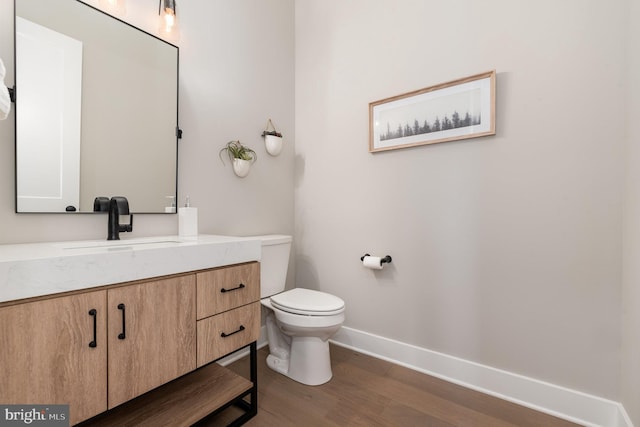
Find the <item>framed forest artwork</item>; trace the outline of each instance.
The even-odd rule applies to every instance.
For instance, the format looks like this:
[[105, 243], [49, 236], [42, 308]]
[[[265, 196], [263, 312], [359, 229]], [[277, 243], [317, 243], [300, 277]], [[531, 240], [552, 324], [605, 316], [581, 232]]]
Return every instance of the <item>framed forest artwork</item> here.
[[370, 135], [369, 151], [374, 152], [478, 137], [495, 134], [495, 91], [496, 71], [490, 71], [373, 102], [369, 104]]

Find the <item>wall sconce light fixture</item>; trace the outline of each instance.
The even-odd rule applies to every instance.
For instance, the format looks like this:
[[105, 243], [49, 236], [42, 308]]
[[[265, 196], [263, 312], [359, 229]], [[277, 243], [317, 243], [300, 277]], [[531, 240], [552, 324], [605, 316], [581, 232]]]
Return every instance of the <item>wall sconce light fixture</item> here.
[[179, 35], [177, 19], [176, 18], [176, 0], [159, 0], [159, 13], [160, 17], [159, 30], [160, 34], [171, 41], [176, 41]]
[[117, 16], [124, 16], [126, 13], [126, 7], [125, 0], [99, 0], [98, 4], [100, 9], [109, 14]]

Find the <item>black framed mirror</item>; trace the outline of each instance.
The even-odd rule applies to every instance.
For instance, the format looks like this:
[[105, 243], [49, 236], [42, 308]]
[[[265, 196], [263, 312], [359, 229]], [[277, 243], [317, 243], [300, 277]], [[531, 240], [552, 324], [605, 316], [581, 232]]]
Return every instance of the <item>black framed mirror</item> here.
[[98, 197], [126, 196], [134, 213], [175, 213], [170, 207], [177, 194], [178, 84], [179, 48], [78, 0], [15, 0], [16, 156], [16, 212], [81, 212], [94, 212], [94, 202]]

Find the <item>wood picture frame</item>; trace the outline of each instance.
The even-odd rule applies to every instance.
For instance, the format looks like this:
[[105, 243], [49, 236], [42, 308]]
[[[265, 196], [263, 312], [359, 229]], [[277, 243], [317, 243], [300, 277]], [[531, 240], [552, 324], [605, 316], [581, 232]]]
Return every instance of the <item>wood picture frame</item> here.
[[370, 127], [369, 152], [375, 152], [480, 137], [495, 134], [495, 98], [496, 72], [493, 70], [373, 102], [369, 103], [369, 117]]

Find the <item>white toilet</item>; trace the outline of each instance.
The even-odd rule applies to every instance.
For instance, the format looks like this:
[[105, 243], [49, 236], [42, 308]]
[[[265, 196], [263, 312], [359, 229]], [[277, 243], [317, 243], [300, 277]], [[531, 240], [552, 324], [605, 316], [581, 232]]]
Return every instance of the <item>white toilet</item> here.
[[328, 339], [335, 334], [344, 322], [345, 305], [343, 300], [333, 295], [322, 292], [300, 288], [284, 291], [285, 287], [292, 237], [284, 235], [268, 235], [256, 237], [262, 240], [261, 277], [261, 304], [268, 309], [266, 324], [270, 355], [267, 358], [267, 365], [272, 369], [294, 380], [307, 385], [320, 385], [330, 380], [332, 376]]

